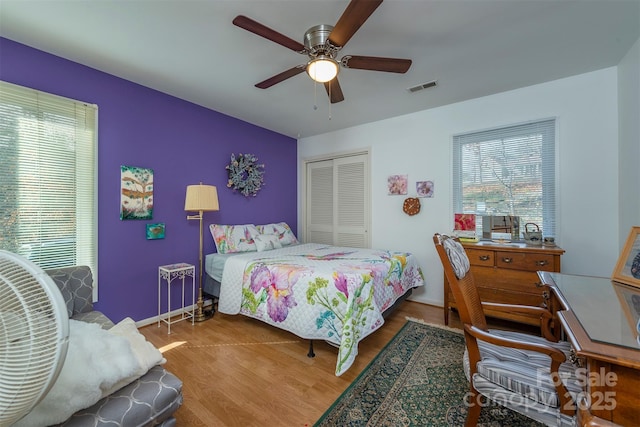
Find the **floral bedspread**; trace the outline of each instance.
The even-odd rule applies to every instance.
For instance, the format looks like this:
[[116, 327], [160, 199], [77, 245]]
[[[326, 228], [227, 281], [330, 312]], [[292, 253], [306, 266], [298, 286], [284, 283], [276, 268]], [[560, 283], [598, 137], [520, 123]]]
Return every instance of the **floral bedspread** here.
[[229, 258], [226, 262], [222, 279], [218, 307], [220, 313], [246, 315], [288, 331], [304, 339], [320, 339], [336, 344], [339, 348], [335, 374], [339, 376], [351, 366], [358, 353], [358, 343], [385, 323], [381, 313], [388, 308], [409, 289], [424, 285], [424, 276], [414, 256], [409, 253], [339, 247], [309, 243], [261, 252], [250, 252]]

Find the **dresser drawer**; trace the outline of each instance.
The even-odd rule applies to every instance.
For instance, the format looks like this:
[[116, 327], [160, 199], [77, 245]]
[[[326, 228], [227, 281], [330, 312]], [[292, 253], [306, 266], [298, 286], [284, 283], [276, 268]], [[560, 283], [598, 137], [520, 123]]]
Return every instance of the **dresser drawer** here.
[[540, 306], [543, 302], [543, 297], [541, 292], [537, 295], [511, 291], [500, 290], [493, 288], [477, 288], [482, 302], [490, 302], [508, 304], [534, 306]]
[[[540, 282], [539, 278], [535, 272], [519, 270], [513, 270], [501, 269], [490, 267], [483, 267], [473, 266], [471, 270], [474, 276], [477, 287], [490, 287], [500, 291], [512, 291], [537, 295], [542, 295], [542, 289], [540, 289]], [[494, 296], [493, 301], [500, 302]]]
[[525, 253], [519, 252], [497, 251], [496, 254], [496, 266], [499, 268], [521, 270], [534, 272], [542, 270], [543, 271], [555, 271], [554, 256], [550, 254]]
[[493, 267], [494, 265], [495, 252], [490, 250], [472, 249], [466, 248], [465, 250], [469, 259], [470, 265], [485, 266], [489, 266]]

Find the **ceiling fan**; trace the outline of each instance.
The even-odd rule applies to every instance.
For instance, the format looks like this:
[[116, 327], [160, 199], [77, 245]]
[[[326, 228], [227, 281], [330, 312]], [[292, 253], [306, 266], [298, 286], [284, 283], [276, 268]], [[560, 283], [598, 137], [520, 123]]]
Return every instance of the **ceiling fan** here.
[[308, 56], [308, 62], [286, 70], [255, 85], [261, 89], [266, 89], [287, 79], [306, 71], [313, 80], [324, 84], [332, 104], [345, 100], [337, 76], [340, 66], [347, 68], [398, 73], [406, 73], [412, 64], [410, 59], [347, 55], [337, 61], [336, 57], [338, 53], [384, 0], [352, 0], [349, 4], [335, 26], [321, 24], [308, 29], [304, 36], [304, 45], [243, 15], [239, 15], [233, 20], [233, 24], [248, 31], [279, 44], [296, 52]]

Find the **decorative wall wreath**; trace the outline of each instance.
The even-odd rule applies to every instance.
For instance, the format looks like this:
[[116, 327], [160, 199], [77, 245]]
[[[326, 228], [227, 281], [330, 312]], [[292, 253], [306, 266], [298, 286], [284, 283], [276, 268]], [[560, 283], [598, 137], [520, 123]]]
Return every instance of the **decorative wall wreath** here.
[[234, 192], [238, 191], [246, 197], [252, 196], [256, 196], [258, 192], [264, 184], [263, 174], [264, 164], [257, 164], [258, 158], [252, 154], [245, 154], [239, 153], [237, 157], [232, 152], [230, 162], [226, 167], [229, 176], [227, 187], [232, 188]]

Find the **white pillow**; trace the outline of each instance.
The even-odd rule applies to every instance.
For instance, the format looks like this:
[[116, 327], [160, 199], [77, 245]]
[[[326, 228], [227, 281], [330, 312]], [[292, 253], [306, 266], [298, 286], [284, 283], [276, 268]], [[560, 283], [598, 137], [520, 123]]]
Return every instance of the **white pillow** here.
[[131, 318], [127, 317], [107, 331], [108, 333], [125, 338], [129, 343], [134, 356], [137, 360], [139, 367], [131, 376], [123, 378], [109, 389], [103, 392], [103, 397], [108, 395], [141, 377], [151, 368], [156, 365], [167, 363], [161, 352], [140, 333], [135, 323]]
[[273, 234], [278, 235], [279, 241], [282, 246], [286, 246], [299, 243], [297, 239], [293, 232], [286, 222], [279, 222], [281, 223], [276, 223], [261, 225], [256, 226], [257, 230], [262, 234]]
[[[157, 349], [152, 350], [146, 345], [140, 346], [141, 341], [139, 335], [146, 341], [136, 329], [132, 330], [125, 318], [124, 324], [116, 328], [116, 333], [110, 333], [96, 324], [73, 320], [69, 320], [69, 340], [67, 354], [58, 377], [50, 390], [28, 415], [17, 422], [13, 427], [40, 426], [61, 423], [79, 410], [90, 407], [102, 398], [140, 377], [152, 366], [165, 360]], [[117, 335], [123, 331], [125, 336]]]
[[254, 239], [258, 252], [274, 249], [282, 248], [282, 246], [277, 235], [273, 234], [258, 234]]
[[254, 239], [256, 235], [260, 234], [255, 225], [251, 224], [235, 225], [227, 225], [211, 224], [209, 227], [211, 233], [218, 253], [222, 254], [226, 253], [249, 252], [257, 250]]

